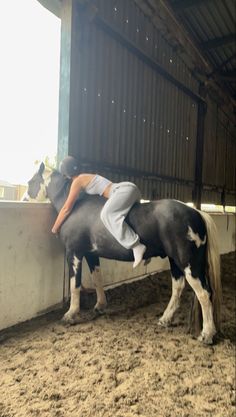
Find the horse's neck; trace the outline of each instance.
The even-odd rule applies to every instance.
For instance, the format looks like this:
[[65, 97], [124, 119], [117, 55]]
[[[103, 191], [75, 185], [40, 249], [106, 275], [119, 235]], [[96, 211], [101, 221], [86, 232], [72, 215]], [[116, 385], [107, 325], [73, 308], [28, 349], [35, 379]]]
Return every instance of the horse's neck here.
[[52, 172], [51, 179], [48, 184], [47, 189], [48, 197], [52, 204], [58, 212], [60, 211], [64, 204], [68, 196], [69, 192], [69, 187], [68, 182], [67, 182], [62, 178], [58, 176], [58, 178], [54, 172], [53, 174]]
[[61, 196], [55, 196], [55, 198], [51, 198], [49, 195], [49, 198], [57, 212], [59, 212], [63, 206], [66, 200], [66, 198], [64, 198]]

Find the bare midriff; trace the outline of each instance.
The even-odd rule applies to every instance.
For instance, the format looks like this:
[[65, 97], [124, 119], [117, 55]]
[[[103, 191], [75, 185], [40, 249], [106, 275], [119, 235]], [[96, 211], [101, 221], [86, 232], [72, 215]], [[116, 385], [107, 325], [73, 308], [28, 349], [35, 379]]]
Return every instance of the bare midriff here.
[[106, 198], [108, 199], [110, 194], [111, 187], [113, 183], [110, 183], [105, 189], [102, 195]]

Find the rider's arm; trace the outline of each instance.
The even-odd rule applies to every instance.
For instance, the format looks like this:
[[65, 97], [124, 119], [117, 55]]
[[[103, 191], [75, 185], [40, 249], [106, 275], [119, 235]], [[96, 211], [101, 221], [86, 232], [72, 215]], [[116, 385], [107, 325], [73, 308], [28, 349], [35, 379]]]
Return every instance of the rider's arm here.
[[52, 229], [52, 233], [57, 234], [61, 226], [71, 212], [76, 201], [81, 190], [81, 189], [86, 188], [86, 187], [93, 178], [95, 174], [81, 174], [73, 180], [68, 197], [66, 201], [60, 211], [54, 224]]

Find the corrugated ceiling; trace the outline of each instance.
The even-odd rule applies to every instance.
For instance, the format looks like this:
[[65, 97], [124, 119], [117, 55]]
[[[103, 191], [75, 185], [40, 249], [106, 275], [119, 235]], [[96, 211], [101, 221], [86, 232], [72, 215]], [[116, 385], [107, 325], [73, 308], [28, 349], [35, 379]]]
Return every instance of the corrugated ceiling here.
[[236, 72], [235, 68], [236, 60], [236, 45], [235, 41], [236, 37], [236, 4], [234, 0], [168, 0], [171, 6], [177, 19], [184, 25], [189, 34], [207, 59], [213, 68], [212, 73], [207, 74], [209, 78], [215, 75], [221, 80], [221, 85], [232, 98], [236, 101]]

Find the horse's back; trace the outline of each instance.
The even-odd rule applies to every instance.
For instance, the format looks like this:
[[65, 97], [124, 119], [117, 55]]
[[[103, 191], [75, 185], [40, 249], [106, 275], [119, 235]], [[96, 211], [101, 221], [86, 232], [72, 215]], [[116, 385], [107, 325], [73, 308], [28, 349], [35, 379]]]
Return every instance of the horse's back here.
[[[204, 222], [199, 211], [196, 210], [177, 200], [171, 199], [163, 199], [154, 201], [141, 204], [142, 203], [137, 203], [131, 210], [127, 218], [130, 224], [132, 224], [135, 230], [141, 229], [143, 228], [156, 226], [160, 232], [172, 232], [183, 235], [187, 231], [189, 226], [193, 228], [193, 230], [203, 236], [206, 231]], [[140, 215], [142, 220], [142, 224], [140, 221]]]
[[175, 260], [179, 267], [187, 266], [191, 260], [196, 259], [205, 258], [206, 242], [206, 238], [207, 232], [205, 223], [199, 211], [177, 200], [160, 200], [156, 205], [156, 209], [155, 213], [158, 219], [158, 224], [159, 236], [167, 256]]

